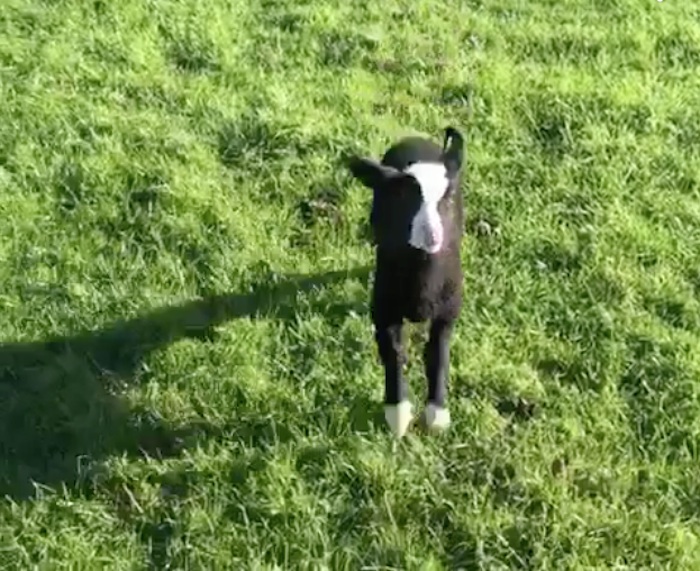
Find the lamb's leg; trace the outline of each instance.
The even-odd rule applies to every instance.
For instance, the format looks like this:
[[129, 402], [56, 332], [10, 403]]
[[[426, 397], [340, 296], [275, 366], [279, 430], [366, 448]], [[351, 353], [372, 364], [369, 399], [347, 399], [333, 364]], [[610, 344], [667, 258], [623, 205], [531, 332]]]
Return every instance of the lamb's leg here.
[[376, 326], [375, 337], [380, 357], [383, 364], [385, 375], [385, 419], [396, 436], [401, 437], [405, 434], [412, 419], [412, 410], [411, 404], [407, 397], [407, 385], [404, 378], [402, 369], [405, 361], [402, 343], [402, 323], [398, 323], [385, 326]]
[[454, 327], [454, 320], [436, 319], [431, 322], [428, 342], [425, 346], [424, 355], [425, 371], [428, 383], [428, 393], [427, 404], [424, 415], [425, 424], [430, 429], [440, 430], [448, 427], [450, 423], [450, 415], [446, 405], [451, 338]]

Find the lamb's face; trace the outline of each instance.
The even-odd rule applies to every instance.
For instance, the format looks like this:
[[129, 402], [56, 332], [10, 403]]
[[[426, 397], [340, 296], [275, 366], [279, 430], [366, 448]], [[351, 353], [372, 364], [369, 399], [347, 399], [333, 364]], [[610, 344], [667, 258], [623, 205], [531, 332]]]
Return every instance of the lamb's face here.
[[412, 218], [410, 236], [408, 243], [412, 247], [423, 250], [430, 254], [435, 254], [441, 250], [444, 240], [445, 228], [438, 206], [448, 190], [450, 183], [446, 167], [443, 163], [419, 162], [411, 165], [403, 171], [415, 179], [421, 192], [421, 204], [419, 210]]
[[354, 172], [360, 172], [359, 179], [366, 180], [367, 174], [363, 169], [371, 169], [375, 172], [385, 169], [383, 173], [371, 181], [374, 194], [370, 218], [376, 243], [381, 248], [387, 250], [396, 250], [411, 247], [433, 254], [439, 253], [445, 241], [446, 226], [440, 206], [450, 187], [450, 181], [444, 164], [436, 162], [419, 162], [411, 164], [402, 171], [362, 159], [362, 163], [354, 163]]
[[407, 174], [400, 173], [385, 180], [381, 186], [375, 187], [370, 220], [375, 241], [380, 248], [387, 250], [397, 250], [404, 249], [409, 245], [413, 231], [413, 224], [423, 207], [422, 191], [419, 182], [413, 177]]
[[432, 255], [439, 253], [444, 247], [450, 227], [449, 207], [451, 194], [458, 184], [462, 158], [462, 137], [454, 130], [448, 128], [445, 145], [442, 149], [433, 143], [412, 141], [400, 143], [394, 147], [394, 154], [380, 163], [368, 158], [352, 157], [348, 166], [354, 176], [366, 186], [372, 189], [374, 194], [370, 219], [376, 243], [381, 249], [392, 250], [414, 248]]

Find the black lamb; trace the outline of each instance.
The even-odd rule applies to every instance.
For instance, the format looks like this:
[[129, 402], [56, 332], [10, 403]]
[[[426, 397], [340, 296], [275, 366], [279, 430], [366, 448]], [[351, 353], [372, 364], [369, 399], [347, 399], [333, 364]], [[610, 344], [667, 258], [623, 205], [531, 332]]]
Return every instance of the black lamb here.
[[461, 175], [465, 141], [457, 129], [447, 126], [442, 147], [429, 140], [418, 137], [406, 137], [387, 149], [380, 163], [368, 158], [351, 157], [348, 164], [351, 174], [373, 192], [370, 220], [376, 248], [376, 263], [371, 304], [371, 315], [375, 331], [375, 339], [385, 372], [385, 419], [398, 438], [405, 434], [412, 420], [412, 406], [408, 398], [408, 389], [402, 370], [406, 362], [402, 336], [404, 318], [413, 323], [430, 321], [429, 337], [424, 349], [425, 372], [428, 382], [427, 401], [423, 416], [426, 427], [430, 429], [444, 429], [450, 425], [450, 416], [446, 404], [448, 380], [450, 341], [462, 304], [463, 289], [460, 250], [464, 221]]

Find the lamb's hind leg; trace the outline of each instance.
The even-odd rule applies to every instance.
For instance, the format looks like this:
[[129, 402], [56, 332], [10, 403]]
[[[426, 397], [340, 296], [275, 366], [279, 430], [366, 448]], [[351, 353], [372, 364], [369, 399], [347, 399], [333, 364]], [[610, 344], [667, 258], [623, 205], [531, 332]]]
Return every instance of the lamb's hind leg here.
[[424, 419], [427, 429], [440, 430], [447, 428], [450, 423], [450, 414], [446, 406], [451, 338], [454, 327], [454, 320], [436, 319], [430, 325], [429, 338], [425, 346], [424, 357], [425, 371], [428, 383], [428, 395], [426, 408], [424, 414]]
[[380, 357], [383, 364], [385, 376], [385, 419], [396, 436], [401, 437], [405, 434], [412, 419], [412, 408], [407, 396], [407, 385], [403, 375], [404, 355], [402, 341], [402, 323], [397, 323], [386, 326], [376, 326], [375, 337]]

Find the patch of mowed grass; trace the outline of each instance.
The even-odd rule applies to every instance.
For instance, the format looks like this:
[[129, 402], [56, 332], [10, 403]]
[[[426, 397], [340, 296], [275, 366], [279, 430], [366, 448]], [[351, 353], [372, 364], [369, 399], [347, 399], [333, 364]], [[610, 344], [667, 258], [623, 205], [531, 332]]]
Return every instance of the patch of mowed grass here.
[[[699, 13], [693, 3], [672, 1], [418, 2], [148, 1], [6, 0], [0, 13], [0, 333], [0, 565], [4, 568], [114, 568], [696, 569], [698, 565], [699, 338], [700, 166]], [[402, 443], [391, 442], [381, 419], [381, 379], [367, 309], [372, 252], [366, 238], [368, 195], [341, 167], [341, 158], [352, 151], [377, 154], [398, 135], [417, 132], [437, 137], [448, 122], [468, 133], [465, 307], [454, 341], [450, 403], [455, 426], [440, 438], [413, 433]], [[420, 329], [411, 334], [409, 377], [418, 403], [423, 399]]]

